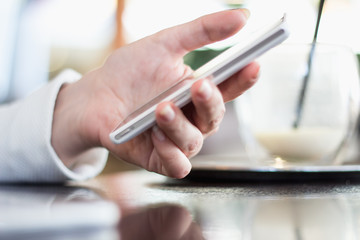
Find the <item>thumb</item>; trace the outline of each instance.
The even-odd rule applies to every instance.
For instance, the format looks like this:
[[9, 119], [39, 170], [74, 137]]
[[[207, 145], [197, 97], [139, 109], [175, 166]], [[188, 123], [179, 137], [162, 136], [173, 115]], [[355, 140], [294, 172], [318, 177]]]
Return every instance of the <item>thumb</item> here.
[[245, 24], [249, 15], [249, 11], [246, 9], [237, 9], [235, 10], [228, 10], [206, 15], [187, 23], [164, 30], [158, 33], [158, 40], [164, 43], [169, 51], [182, 56], [188, 52], [196, 49], [208, 44], [228, 38], [238, 32]]

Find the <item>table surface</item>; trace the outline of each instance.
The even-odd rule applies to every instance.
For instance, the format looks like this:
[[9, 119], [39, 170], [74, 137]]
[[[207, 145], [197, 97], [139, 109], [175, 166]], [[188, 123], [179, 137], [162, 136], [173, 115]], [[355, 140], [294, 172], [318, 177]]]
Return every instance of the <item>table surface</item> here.
[[[72, 238], [66, 239], [173, 239], [278, 239], [317, 239], [360, 239], [360, 182], [344, 178], [335, 180], [296, 182], [265, 182], [260, 181], [248, 182], [197, 182], [186, 180], [174, 180], [149, 172], [139, 170], [100, 176], [94, 179], [80, 183], [71, 183], [69, 187], [83, 187], [95, 192], [116, 203], [121, 212], [121, 219], [111, 235], [102, 235], [102, 237]], [[47, 235], [45, 239], [52, 239]]]

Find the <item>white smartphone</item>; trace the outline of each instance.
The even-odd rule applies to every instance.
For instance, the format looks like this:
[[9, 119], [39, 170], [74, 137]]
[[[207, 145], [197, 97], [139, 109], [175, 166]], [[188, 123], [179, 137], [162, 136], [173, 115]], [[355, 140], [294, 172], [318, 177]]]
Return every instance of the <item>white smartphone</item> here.
[[177, 107], [182, 107], [191, 101], [191, 96], [190, 89], [193, 83], [201, 79], [208, 78], [216, 84], [219, 84], [237, 72], [258, 57], [270, 49], [283, 42], [289, 35], [289, 31], [286, 22], [286, 17], [285, 15], [269, 28], [263, 29], [244, 41], [238, 43], [217, 56], [196, 70], [191, 75], [180, 81], [132, 113], [123, 121], [115, 129], [109, 136], [113, 143], [120, 144], [125, 142], [135, 137], [156, 124], [155, 111], [158, 104], [165, 101], [172, 101]]

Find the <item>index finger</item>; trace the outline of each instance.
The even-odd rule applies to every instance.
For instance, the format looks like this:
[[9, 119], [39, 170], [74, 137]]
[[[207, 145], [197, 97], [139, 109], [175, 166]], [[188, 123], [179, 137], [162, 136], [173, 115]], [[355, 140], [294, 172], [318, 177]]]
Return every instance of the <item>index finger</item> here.
[[249, 15], [249, 11], [246, 9], [237, 9], [235, 10], [227, 10], [203, 16], [190, 22], [167, 29], [159, 32], [160, 41], [166, 46], [169, 51], [174, 52], [180, 55], [183, 55], [190, 51], [194, 50], [208, 44], [228, 38], [238, 32], [245, 24]]

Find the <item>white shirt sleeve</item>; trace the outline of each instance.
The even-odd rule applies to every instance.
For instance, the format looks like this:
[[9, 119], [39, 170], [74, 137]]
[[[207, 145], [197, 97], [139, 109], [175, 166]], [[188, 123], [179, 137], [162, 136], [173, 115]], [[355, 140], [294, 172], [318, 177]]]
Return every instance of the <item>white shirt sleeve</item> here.
[[63, 182], [67, 180], [83, 180], [94, 177], [102, 171], [106, 163], [108, 152], [102, 148], [95, 148], [83, 153], [77, 160], [71, 169], [67, 168], [59, 158], [51, 145], [51, 132], [54, 108], [58, 92], [63, 84], [73, 82], [80, 79], [81, 75], [71, 70], [66, 70], [48, 84], [25, 99], [6, 105], [0, 106], [0, 182]]

